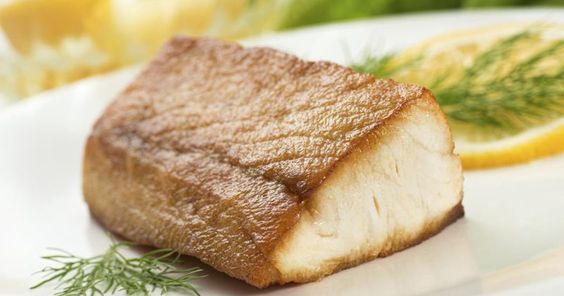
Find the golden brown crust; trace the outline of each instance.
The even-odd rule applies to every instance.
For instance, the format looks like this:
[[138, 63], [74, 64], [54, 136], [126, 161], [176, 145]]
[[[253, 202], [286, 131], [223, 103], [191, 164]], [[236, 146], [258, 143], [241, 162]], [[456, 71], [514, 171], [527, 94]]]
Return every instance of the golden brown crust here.
[[[221, 180], [223, 188], [212, 186], [201, 189], [210, 192], [217, 190], [232, 191], [225, 195], [215, 195], [211, 192], [208, 199], [200, 198], [188, 199], [184, 197], [193, 185], [142, 162], [135, 158], [125, 157], [125, 161], [115, 161], [116, 154], [108, 155], [99, 142], [91, 138], [87, 143], [85, 157], [83, 187], [84, 195], [92, 213], [104, 226], [130, 240], [141, 244], [165, 248], [174, 248], [185, 254], [194, 256], [219, 270], [257, 286], [266, 286], [276, 281], [279, 277], [277, 270], [270, 264], [270, 260], [262, 249], [268, 242], [259, 235], [280, 236], [290, 228], [298, 217], [300, 207], [293, 198], [287, 197], [283, 190], [274, 184], [257, 186], [243, 176], [235, 174], [219, 169], [213, 173], [220, 174], [231, 174], [230, 178], [242, 178], [230, 185], [228, 180]], [[232, 188], [246, 183], [256, 198], [241, 199], [236, 196], [238, 188]], [[269, 202], [268, 206], [260, 204], [262, 197]]]
[[238, 45], [213, 40], [177, 38], [169, 43], [143, 73], [110, 105], [96, 124], [86, 146], [84, 164], [84, 194], [94, 216], [110, 229], [134, 241], [154, 246], [176, 248], [186, 254], [195, 256], [219, 270], [259, 287], [280, 281], [279, 274], [270, 261], [270, 255], [286, 233], [299, 219], [303, 201], [311, 191], [319, 186], [339, 161], [369, 134], [376, 129], [408, 102], [422, 98], [426, 92], [423, 88], [374, 78], [328, 62], [306, 62], [290, 55], [266, 48], [243, 48]]
[[243, 48], [238, 45], [214, 40], [177, 38], [169, 43], [149, 66], [120, 96], [107, 110], [96, 126], [94, 134], [111, 129], [113, 134], [120, 132], [119, 137], [134, 136], [147, 145], [183, 152], [195, 149], [216, 154], [231, 164], [284, 185], [293, 193], [302, 194], [317, 187], [327, 175], [330, 168], [353, 147], [356, 141], [369, 133], [408, 101], [420, 98], [425, 92], [424, 88], [394, 82], [390, 80], [377, 80], [370, 75], [357, 73], [348, 68], [328, 62], [308, 62], [269, 48]]

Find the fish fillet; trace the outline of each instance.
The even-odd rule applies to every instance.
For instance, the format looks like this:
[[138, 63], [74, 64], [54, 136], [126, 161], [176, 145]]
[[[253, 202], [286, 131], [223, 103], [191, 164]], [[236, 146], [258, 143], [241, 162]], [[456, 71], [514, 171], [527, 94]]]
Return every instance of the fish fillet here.
[[86, 143], [83, 171], [83, 192], [93, 216], [110, 230], [140, 244], [178, 249], [181, 253], [193, 256], [221, 271], [257, 287], [294, 282], [308, 282], [374, 258], [388, 255], [416, 244], [435, 234], [462, 215], [462, 175], [459, 157], [453, 153], [453, 143], [447, 123], [431, 93], [422, 87], [377, 79], [329, 62], [307, 62], [285, 53], [266, 48], [244, 48], [236, 44], [207, 39], [176, 38], [169, 42], [152, 62], [114, 101], [97, 121]]

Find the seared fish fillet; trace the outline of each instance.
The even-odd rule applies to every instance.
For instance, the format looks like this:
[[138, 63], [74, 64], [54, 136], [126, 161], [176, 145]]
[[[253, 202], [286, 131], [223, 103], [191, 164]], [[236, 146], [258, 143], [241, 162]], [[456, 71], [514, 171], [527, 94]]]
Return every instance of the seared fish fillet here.
[[178, 249], [182, 253], [196, 257], [217, 269], [257, 287], [294, 282], [308, 282], [371, 259], [388, 255], [416, 244], [433, 235], [463, 215], [462, 201], [462, 173], [459, 159], [453, 152], [453, 143], [447, 123], [431, 93], [423, 88], [375, 78], [329, 62], [306, 62], [291, 55], [267, 48], [243, 48], [239, 45], [212, 40], [177, 38], [172, 40], [137, 78], [105, 111], [95, 125], [86, 145], [83, 174], [83, 192], [93, 215], [110, 230], [141, 244]]

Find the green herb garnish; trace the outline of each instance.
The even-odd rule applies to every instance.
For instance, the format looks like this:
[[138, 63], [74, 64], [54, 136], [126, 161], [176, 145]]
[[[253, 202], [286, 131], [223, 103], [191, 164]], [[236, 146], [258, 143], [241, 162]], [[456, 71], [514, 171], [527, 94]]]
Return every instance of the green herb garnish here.
[[197, 268], [182, 269], [177, 267], [180, 262], [180, 253], [170, 249], [159, 249], [148, 252], [138, 258], [127, 258], [119, 250], [130, 248], [135, 244], [128, 242], [113, 242], [105, 254], [87, 258], [79, 257], [60, 249], [52, 249], [57, 253], [42, 258], [56, 264], [45, 268], [38, 272], [43, 275], [43, 280], [30, 288], [35, 289], [52, 282], [58, 283], [55, 287], [57, 296], [80, 295], [103, 295], [119, 293], [124, 293], [128, 295], [148, 295], [154, 292], [158, 292], [162, 295], [172, 290], [190, 293], [194, 295], [200, 295], [191, 282], [195, 279], [201, 278], [201, 269]]
[[411, 58], [406, 61], [398, 63], [395, 63], [395, 59], [398, 53], [389, 53], [382, 56], [373, 56], [367, 53], [366, 55], [361, 63], [354, 63], [350, 65], [354, 70], [360, 72], [365, 73], [369, 73], [379, 78], [390, 78], [404, 71], [408, 71], [419, 64], [422, 60], [423, 56], [419, 56]]
[[[515, 134], [535, 126], [539, 126], [564, 116], [564, 40], [560, 39], [548, 42], [546, 46], [536, 48], [534, 52], [521, 52], [524, 44], [541, 40], [541, 32], [534, 30], [527, 30], [501, 39], [476, 55], [470, 64], [450, 73], [434, 73], [435, 77], [426, 86], [431, 89], [455, 130], [463, 129], [467, 132], [473, 129], [478, 130], [488, 129], [488, 135], [497, 138]], [[423, 57], [414, 59], [399, 65], [394, 59], [399, 54], [392, 54], [381, 57], [367, 56], [359, 63], [351, 65], [358, 71], [372, 74], [378, 77], [382, 77], [400, 80], [405, 73], [411, 71], [419, 71]], [[420, 83], [417, 81], [405, 81], [403, 82]]]

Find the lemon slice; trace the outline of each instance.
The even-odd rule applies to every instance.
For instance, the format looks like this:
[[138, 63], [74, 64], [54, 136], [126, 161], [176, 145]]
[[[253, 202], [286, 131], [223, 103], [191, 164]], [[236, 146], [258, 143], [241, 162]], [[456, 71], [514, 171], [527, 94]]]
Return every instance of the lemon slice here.
[[456, 149], [461, 158], [464, 169], [477, 169], [503, 166], [525, 162], [547, 156], [564, 152], [564, 119], [560, 119], [541, 127], [537, 127], [512, 137], [504, 138], [497, 141], [479, 142], [470, 142], [460, 139], [456, 141]]
[[[476, 56], [491, 47], [501, 39], [526, 30], [534, 28], [542, 30], [542, 40], [532, 40], [524, 44], [520, 44], [521, 55], [517, 53], [505, 58], [505, 64], [511, 65], [526, 57], [531, 53], [539, 50], [549, 42], [560, 39], [564, 39], [564, 25], [556, 24], [544, 24], [521, 22], [507, 23], [498, 25], [457, 31], [439, 35], [428, 39], [404, 51], [392, 60], [389, 67], [400, 69], [392, 75], [397, 80], [430, 86], [437, 77], [443, 75], [446, 83], [455, 82], [458, 75], [467, 66], [473, 63]], [[417, 67], [408, 67], [412, 62], [417, 60]]]
[[[477, 75], [474, 79], [489, 79], [511, 74], [512, 67], [558, 41], [564, 40], [564, 26], [551, 24], [513, 23], [450, 33], [434, 37], [404, 51], [391, 59], [383, 70], [389, 77], [399, 81], [424, 85], [434, 91], [447, 116], [453, 107], [443, 103], [441, 91], [437, 91], [439, 82], [442, 90], [454, 87], [459, 84], [467, 68], [474, 63], [479, 55], [499, 43], [502, 39], [511, 37], [518, 33], [534, 29], [538, 30], [539, 35], [514, 45], [518, 47], [506, 56], [497, 59], [502, 59], [498, 70]], [[547, 119], [538, 119], [526, 127], [511, 133], [500, 133], [486, 125], [482, 126], [474, 126], [455, 120], [449, 116], [449, 120], [454, 135], [457, 151], [460, 155], [465, 169], [487, 168], [521, 163], [542, 157], [564, 152], [564, 101], [564, 97], [558, 97], [559, 115], [553, 115]], [[544, 61], [536, 71], [547, 72], [562, 71], [564, 56], [564, 52], [561, 48]], [[526, 116], [528, 106], [524, 106], [522, 114]], [[484, 104], [483, 108], [489, 107]]]

